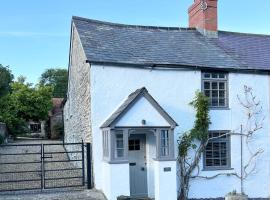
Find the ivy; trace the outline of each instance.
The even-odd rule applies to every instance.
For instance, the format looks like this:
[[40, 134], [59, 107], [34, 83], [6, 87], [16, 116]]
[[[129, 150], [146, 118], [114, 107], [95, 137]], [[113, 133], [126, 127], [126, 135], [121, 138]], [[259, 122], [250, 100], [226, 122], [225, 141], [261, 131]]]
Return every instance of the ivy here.
[[[190, 104], [195, 109], [196, 113], [194, 125], [192, 129], [182, 134], [179, 140], [178, 145], [179, 154], [178, 156], [178, 160], [180, 168], [180, 182], [181, 187], [179, 193], [178, 200], [185, 200], [188, 198], [189, 184], [190, 177], [195, 168], [198, 166], [201, 156], [201, 155], [205, 148], [207, 144], [208, 140], [208, 130], [211, 123], [209, 113], [209, 99], [201, 92], [197, 91], [193, 100]], [[195, 150], [194, 158], [189, 157], [188, 154], [190, 150]]]

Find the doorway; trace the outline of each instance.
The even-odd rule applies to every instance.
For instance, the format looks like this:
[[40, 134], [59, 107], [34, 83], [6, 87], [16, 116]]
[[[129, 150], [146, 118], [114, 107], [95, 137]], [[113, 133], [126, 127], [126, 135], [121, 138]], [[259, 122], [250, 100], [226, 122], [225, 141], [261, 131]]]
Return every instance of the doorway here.
[[130, 195], [133, 197], [147, 197], [148, 195], [147, 180], [147, 171], [146, 150], [146, 135], [144, 134], [132, 134], [129, 136], [128, 147], [129, 166], [130, 170]]

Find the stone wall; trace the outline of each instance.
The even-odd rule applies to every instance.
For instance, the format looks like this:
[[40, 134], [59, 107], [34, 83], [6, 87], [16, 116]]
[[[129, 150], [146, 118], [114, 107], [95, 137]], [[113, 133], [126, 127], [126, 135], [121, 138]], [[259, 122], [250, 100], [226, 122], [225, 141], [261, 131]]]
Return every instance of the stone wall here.
[[82, 140], [86, 142], [91, 142], [91, 130], [90, 107], [90, 65], [86, 61], [87, 59], [83, 50], [82, 45], [80, 41], [78, 33], [73, 24], [72, 27], [72, 40], [70, 53], [69, 78], [67, 100], [64, 107], [64, 115], [65, 137], [65, 142], [81, 142]]

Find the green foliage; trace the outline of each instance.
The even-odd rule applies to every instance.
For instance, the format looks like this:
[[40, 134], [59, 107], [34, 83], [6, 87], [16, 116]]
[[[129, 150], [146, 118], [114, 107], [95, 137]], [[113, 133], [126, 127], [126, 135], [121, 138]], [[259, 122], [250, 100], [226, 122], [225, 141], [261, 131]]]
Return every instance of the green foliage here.
[[0, 97], [4, 96], [5, 95], [10, 92], [10, 84], [12, 81], [14, 77], [10, 69], [8, 68], [10, 67], [4, 67], [4, 66], [0, 64]]
[[209, 101], [207, 97], [201, 92], [197, 91], [194, 100], [189, 105], [193, 106], [196, 112], [196, 117], [195, 121], [194, 126], [191, 130], [183, 134], [180, 140], [178, 148], [179, 152], [179, 156], [184, 157], [185, 157], [190, 149], [196, 149], [197, 147], [198, 146], [194, 143], [197, 141], [204, 143], [208, 138], [208, 133], [209, 125], [211, 124], [209, 114]]
[[24, 81], [15, 82], [10, 84], [11, 88], [11, 93], [8, 94], [0, 99], [0, 121], [6, 123], [8, 128], [11, 133], [15, 135], [23, 133], [27, 130], [26, 123], [27, 121], [32, 120], [36, 121], [43, 120], [47, 120], [49, 110], [51, 110], [52, 106], [52, 100], [51, 102], [52, 94], [52, 88], [49, 86], [43, 86], [39, 85], [33, 88], [30, 83], [24, 83], [25, 79]]
[[51, 68], [53, 69], [47, 69], [41, 76], [40, 81], [40, 85], [53, 87], [53, 97], [58, 98], [64, 98], [66, 94], [67, 90], [68, 80], [68, 71], [65, 69], [55, 69]]

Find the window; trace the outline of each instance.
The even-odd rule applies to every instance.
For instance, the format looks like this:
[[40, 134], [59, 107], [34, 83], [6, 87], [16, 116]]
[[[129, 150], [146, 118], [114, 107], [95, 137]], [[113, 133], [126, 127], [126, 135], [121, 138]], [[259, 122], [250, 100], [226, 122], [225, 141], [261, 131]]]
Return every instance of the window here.
[[227, 107], [228, 105], [228, 91], [227, 87], [228, 75], [227, 73], [217, 73], [213, 72], [213, 73], [204, 72], [202, 75], [202, 88], [205, 95], [209, 98], [211, 108], [212, 107]]
[[225, 134], [229, 132], [227, 131], [212, 131], [210, 132], [209, 133], [209, 141], [204, 153], [204, 167], [207, 169], [211, 168], [213, 169], [217, 169], [230, 168], [230, 135]]
[[129, 142], [129, 151], [133, 151], [140, 150], [140, 140], [138, 139], [130, 139]]
[[31, 123], [30, 126], [30, 132], [33, 133], [40, 133], [41, 131], [41, 124], [39, 123]]
[[117, 132], [115, 136], [116, 141], [115, 145], [116, 143], [116, 149], [115, 156], [116, 158], [120, 158], [124, 157], [124, 142], [123, 133], [119, 131], [120, 132]]
[[160, 139], [161, 143], [160, 142], [161, 151], [161, 155], [162, 157], [167, 156], [169, 156], [169, 134], [168, 130], [161, 130], [161, 135]]
[[106, 131], [103, 131], [103, 155], [104, 157], [108, 157], [109, 155], [109, 137], [108, 139], [109, 135], [109, 131], [108, 130], [104, 130]]

